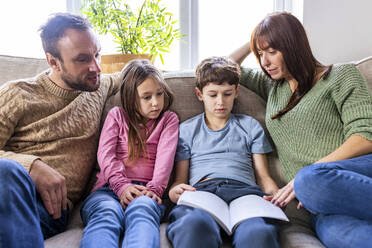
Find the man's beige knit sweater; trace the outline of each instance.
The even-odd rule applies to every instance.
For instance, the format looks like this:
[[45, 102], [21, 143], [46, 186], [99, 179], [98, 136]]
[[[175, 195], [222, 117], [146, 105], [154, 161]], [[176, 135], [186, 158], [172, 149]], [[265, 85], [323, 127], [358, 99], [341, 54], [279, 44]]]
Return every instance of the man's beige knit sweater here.
[[102, 75], [99, 89], [94, 92], [71, 91], [63, 89], [54, 84], [47, 76], [50, 71], [46, 71], [32, 79], [10, 82], [0, 88], [0, 158], [6, 158], [14, 160], [21, 164], [28, 172], [34, 160], [38, 158], [62, 174], [66, 179], [68, 199], [70, 207], [81, 197], [95, 161], [98, 142], [101, 117], [107, 98], [118, 91], [120, 83], [120, 73], [111, 75]]

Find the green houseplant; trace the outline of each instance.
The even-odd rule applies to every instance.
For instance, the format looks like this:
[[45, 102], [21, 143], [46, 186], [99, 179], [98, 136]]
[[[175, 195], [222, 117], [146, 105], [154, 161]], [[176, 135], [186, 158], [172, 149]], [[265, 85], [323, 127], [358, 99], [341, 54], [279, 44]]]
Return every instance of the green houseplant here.
[[118, 51], [123, 54], [148, 54], [153, 61], [158, 57], [164, 65], [163, 54], [170, 52], [170, 46], [174, 40], [179, 40], [182, 36], [179, 29], [175, 28], [176, 21], [171, 13], [167, 12], [165, 7], [161, 6], [161, 0], [144, 0], [141, 6], [135, 11], [123, 0], [83, 0], [82, 12], [92, 24], [100, 34], [112, 34], [113, 40], [117, 45]]

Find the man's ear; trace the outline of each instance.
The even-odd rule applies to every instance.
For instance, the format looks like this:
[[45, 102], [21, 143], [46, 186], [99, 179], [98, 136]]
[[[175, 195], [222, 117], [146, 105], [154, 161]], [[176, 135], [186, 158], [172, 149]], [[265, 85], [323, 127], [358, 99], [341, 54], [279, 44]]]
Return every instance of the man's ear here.
[[199, 100], [199, 101], [203, 101], [202, 93], [199, 88], [195, 87], [195, 93], [197, 97]]
[[234, 96], [235, 100], [238, 96], [240, 88], [240, 84], [237, 84], [235, 94], [235, 98]]
[[46, 58], [47, 62], [51, 68], [55, 71], [60, 71], [61, 69], [61, 67], [59, 59], [55, 57], [51, 54], [50, 53], [46, 53]]

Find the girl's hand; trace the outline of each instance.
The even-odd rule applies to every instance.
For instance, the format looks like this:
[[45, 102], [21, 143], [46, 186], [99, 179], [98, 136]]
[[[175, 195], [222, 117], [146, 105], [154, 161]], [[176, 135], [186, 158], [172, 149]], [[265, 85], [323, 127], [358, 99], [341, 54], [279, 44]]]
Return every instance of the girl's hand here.
[[157, 201], [157, 202], [159, 205], [162, 204], [162, 199], [153, 192], [151, 191], [147, 191], [144, 195], [149, 197], [156, 201]]
[[[282, 208], [284, 207], [296, 197], [295, 194], [293, 187], [294, 181], [294, 179], [292, 179], [287, 185], [280, 189], [274, 194], [269, 196], [264, 196], [264, 199], [269, 201], [275, 205], [280, 207]], [[303, 206], [302, 205], [300, 202], [297, 207], [297, 209], [299, 209]]]
[[195, 191], [197, 190], [193, 187], [187, 184], [182, 183], [173, 187], [169, 192], [169, 196], [171, 200], [173, 203], [177, 203], [178, 200], [180, 196], [185, 190], [191, 191]]
[[120, 203], [124, 209], [125, 209], [127, 205], [129, 205], [130, 202], [137, 197], [145, 195], [148, 189], [145, 186], [133, 184], [125, 188], [120, 197]]

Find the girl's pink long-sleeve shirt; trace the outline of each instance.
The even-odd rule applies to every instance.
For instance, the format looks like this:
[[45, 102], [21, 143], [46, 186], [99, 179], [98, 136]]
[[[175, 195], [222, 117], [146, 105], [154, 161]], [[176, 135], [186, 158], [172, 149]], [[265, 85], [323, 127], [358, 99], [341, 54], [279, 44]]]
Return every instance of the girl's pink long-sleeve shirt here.
[[[167, 185], [173, 166], [178, 139], [178, 130], [179, 120], [175, 113], [168, 111], [164, 112], [156, 127], [148, 138], [145, 144], [148, 158], [146, 159], [141, 155], [136, 164], [130, 165], [124, 164], [128, 157], [128, 118], [123, 109], [119, 107], [115, 107], [109, 111], [102, 130], [99, 143], [97, 158], [101, 170], [97, 175], [97, 181], [93, 189], [93, 191], [107, 184], [115, 193], [119, 198], [126, 187], [130, 185], [132, 181], [140, 181], [145, 183], [148, 188], [158, 196], [161, 197]], [[155, 120], [150, 120], [146, 125], [150, 131], [155, 123]]]

